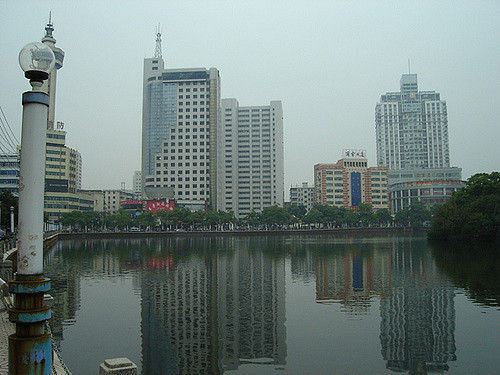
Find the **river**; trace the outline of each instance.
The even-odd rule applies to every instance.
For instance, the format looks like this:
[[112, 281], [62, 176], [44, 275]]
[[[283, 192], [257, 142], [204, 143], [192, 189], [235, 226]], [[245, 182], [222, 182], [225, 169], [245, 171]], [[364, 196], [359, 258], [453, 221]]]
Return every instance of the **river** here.
[[383, 374], [397, 372], [416, 374], [436, 373], [463, 374], [498, 374], [500, 370], [500, 262], [496, 252], [482, 251], [481, 256], [470, 256], [467, 251], [451, 252], [445, 246], [438, 249], [421, 236], [334, 237], [330, 235], [284, 236], [265, 237], [183, 237], [144, 239], [60, 241], [45, 256], [45, 275], [52, 279], [53, 313], [52, 323], [53, 339], [60, 347], [65, 363], [75, 375], [96, 374], [100, 363], [108, 358], [125, 357], [136, 363], [143, 374], [200, 374], [204, 373], [251, 374], [279, 373], [286, 374]]

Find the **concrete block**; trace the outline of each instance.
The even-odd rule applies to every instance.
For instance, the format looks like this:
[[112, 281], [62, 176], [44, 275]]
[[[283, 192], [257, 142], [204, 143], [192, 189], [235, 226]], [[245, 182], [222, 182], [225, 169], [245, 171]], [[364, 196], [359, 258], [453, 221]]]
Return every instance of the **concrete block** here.
[[138, 368], [133, 362], [126, 358], [115, 358], [113, 359], [107, 359], [102, 363], [100, 365], [99, 375], [138, 375]]

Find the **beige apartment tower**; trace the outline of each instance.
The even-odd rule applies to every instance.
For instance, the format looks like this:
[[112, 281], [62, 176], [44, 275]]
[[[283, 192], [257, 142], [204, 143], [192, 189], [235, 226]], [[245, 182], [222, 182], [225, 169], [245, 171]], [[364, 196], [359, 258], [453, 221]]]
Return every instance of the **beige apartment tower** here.
[[237, 99], [222, 99], [222, 124], [220, 128], [218, 150], [218, 210], [233, 211], [238, 218], [248, 215], [252, 211], [259, 212], [266, 208], [274, 205], [283, 206], [284, 194], [283, 124], [283, 113], [281, 101], [271, 101], [269, 105], [240, 107]]

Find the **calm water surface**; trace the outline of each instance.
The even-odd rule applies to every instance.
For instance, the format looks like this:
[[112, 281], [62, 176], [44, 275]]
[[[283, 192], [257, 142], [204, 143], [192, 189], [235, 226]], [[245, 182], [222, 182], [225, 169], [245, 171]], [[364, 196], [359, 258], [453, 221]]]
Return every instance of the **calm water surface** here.
[[438, 373], [463, 374], [500, 374], [500, 264], [498, 256], [489, 256], [486, 248], [480, 257], [433, 248], [423, 237], [338, 237], [311, 236], [191, 238], [187, 237], [143, 240], [93, 240], [60, 242], [48, 253], [45, 263], [45, 274], [52, 279], [54, 341], [59, 342], [66, 365], [77, 375], [96, 374], [100, 363], [106, 358], [127, 357], [138, 365], [143, 374], [262, 373], [303, 374], [382, 374], [400, 372], [415, 374]]

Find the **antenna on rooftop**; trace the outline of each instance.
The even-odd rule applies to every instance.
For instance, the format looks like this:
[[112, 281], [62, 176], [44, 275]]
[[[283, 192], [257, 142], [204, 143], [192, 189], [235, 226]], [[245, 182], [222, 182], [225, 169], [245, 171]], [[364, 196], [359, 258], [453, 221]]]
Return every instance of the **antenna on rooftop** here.
[[408, 74], [411, 74], [410, 63], [410, 59], [408, 59]]
[[162, 58], [161, 39], [161, 37], [160, 24], [158, 24], [156, 32], [156, 45], [155, 49], [154, 58]]

